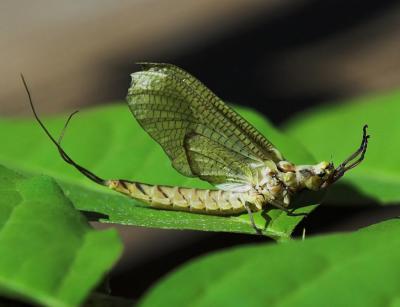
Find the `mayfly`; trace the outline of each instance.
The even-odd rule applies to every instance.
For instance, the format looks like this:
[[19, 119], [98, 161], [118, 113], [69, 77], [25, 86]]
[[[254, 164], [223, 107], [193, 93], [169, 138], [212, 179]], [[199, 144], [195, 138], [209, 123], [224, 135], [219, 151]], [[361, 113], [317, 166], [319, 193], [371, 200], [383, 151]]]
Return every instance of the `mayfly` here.
[[248, 211], [253, 228], [260, 233], [254, 222], [252, 212], [262, 210], [270, 205], [288, 212], [293, 196], [301, 190], [307, 189], [316, 191], [327, 187], [338, 180], [349, 170], [357, 166], [364, 158], [368, 143], [367, 126], [363, 126], [363, 135], [360, 147], [335, 169], [333, 163], [324, 161], [314, 165], [296, 165], [286, 160], [276, 147], [249, 123], [228, 106], [198, 80], [182, 69], [169, 64], [143, 63], [142, 70], [131, 74], [132, 80], [127, 97], [128, 105], [139, 124], [165, 151], [177, 171], [186, 176], [197, 177], [214, 185], [216, 189], [211, 190], [147, 184], [125, 180], [105, 180], [75, 162], [64, 150], [61, 145], [62, 134], [58, 141], [52, 136], [37, 115], [26, 83], [22, 76], [34, 116], [47, 135], [58, 149], [63, 160], [74, 167], [85, 176], [96, 183], [139, 200], [155, 208], [178, 210], [217, 215], [230, 215]]

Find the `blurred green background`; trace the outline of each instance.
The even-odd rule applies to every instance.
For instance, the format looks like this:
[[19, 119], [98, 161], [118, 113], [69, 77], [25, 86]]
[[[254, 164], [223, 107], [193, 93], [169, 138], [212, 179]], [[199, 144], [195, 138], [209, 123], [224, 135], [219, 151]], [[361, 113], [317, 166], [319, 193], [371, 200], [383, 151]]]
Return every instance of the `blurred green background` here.
[[[40, 114], [54, 114], [124, 99], [130, 81], [129, 74], [138, 69], [134, 62], [145, 61], [168, 62], [180, 66], [199, 78], [224, 100], [254, 108], [278, 125], [299, 112], [324, 104], [333, 104], [342, 99], [400, 88], [400, 17], [400, 4], [396, 1], [344, 1], [278, 0], [256, 1], [234, 0], [211, 1], [155, 0], [141, 1], [69, 1], [57, 2], [48, 0], [20, 1], [3, 0], [0, 4], [0, 49], [2, 78], [0, 78], [0, 115], [4, 117], [19, 116], [31, 116], [19, 75], [22, 71], [28, 80]], [[114, 295], [137, 297], [160, 277], [186, 260], [208, 251], [238, 244], [266, 240], [243, 235], [157, 230], [118, 226], [125, 242], [125, 254], [110, 280]], [[325, 208], [321, 206], [303, 225], [313, 233], [352, 229], [369, 223], [371, 215], [394, 214], [369, 208]], [[73, 120], [79, 123], [79, 116]]]

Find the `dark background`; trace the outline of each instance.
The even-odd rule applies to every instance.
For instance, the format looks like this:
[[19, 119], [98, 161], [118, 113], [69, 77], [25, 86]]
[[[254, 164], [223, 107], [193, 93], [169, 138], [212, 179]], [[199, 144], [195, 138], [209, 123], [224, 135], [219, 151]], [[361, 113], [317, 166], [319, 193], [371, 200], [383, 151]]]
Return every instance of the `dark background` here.
[[[134, 1], [129, 4], [123, 2], [91, 1], [57, 4], [43, 0], [22, 5], [11, 1], [2, 1], [0, 12], [0, 52], [3, 76], [1, 81], [0, 110], [2, 116], [29, 115], [25, 95], [19, 80], [19, 72], [24, 72], [39, 103], [41, 114], [71, 110], [124, 99], [129, 83], [129, 74], [139, 68], [133, 63], [141, 61], [156, 61], [172, 63], [185, 69], [200, 79], [224, 100], [254, 108], [278, 125], [297, 113], [322, 104], [332, 104], [361, 95], [398, 88], [400, 84], [400, 3], [396, 1], [284, 1], [179, 1]], [[136, 298], [156, 280], [185, 261], [201, 254], [229, 246], [254, 242], [265, 242], [265, 238], [240, 235], [143, 229], [120, 226], [120, 230], [126, 245], [126, 252], [109, 281], [113, 294]], [[389, 209], [320, 206], [313, 214], [303, 221], [296, 231], [299, 236], [305, 227], [308, 236], [323, 232], [354, 229], [372, 222], [371, 217], [380, 218], [391, 214]]]

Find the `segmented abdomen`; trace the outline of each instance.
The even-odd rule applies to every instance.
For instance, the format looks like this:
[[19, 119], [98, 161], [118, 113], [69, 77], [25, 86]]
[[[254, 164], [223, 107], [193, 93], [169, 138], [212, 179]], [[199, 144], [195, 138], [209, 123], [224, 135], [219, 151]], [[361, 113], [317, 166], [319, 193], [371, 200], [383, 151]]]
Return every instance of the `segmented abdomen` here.
[[153, 207], [171, 210], [187, 211], [219, 215], [227, 215], [246, 211], [245, 202], [253, 203], [253, 197], [248, 193], [243, 193], [219, 190], [211, 190], [188, 188], [154, 185], [147, 184], [122, 180], [109, 180], [106, 185], [114, 190], [127, 195], [133, 198], [143, 201]]

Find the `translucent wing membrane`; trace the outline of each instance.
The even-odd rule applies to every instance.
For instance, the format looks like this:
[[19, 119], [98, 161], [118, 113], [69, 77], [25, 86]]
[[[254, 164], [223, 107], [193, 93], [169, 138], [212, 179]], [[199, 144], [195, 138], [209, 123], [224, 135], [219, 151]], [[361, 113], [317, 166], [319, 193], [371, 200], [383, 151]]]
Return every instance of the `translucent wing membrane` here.
[[208, 138], [198, 134], [193, 133], [186, 136], [184, 142], [184, 146], [192, 174], [193, 174], [204, 180], [217, 184], [225, 183], [229, 182], [246, 183], [250, 181], [252, 177], [252, 173], [249, 166], [252, 161], [248, 158], [235, 152], [230, 150], [222, 145]]
[[199, 81], [185, 71], [169, 64], [159, 64], [145, 63], [142, 70], [132, 74], [132, 82], [127, 98], [130, 109], [142, 127], [160, 144], [171, 160], [173, 167], [186, 176], [196, 176], [215, 184], [223, 182], [244, 182], [249, 175], [253, 166], [263, 164], [267, 159], [277, 162], [283, 159], [279, 151], [250, 124], [224, 103]]

